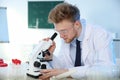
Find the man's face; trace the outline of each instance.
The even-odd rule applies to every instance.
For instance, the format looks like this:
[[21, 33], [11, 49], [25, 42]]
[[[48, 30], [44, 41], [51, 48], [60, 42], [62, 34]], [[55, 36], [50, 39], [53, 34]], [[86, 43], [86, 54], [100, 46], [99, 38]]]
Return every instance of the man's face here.
[[77, 32], [78, 34], [77, 30], [78, 31], [75, 26], [75, 21], [74, 23], [67, 20], [63, 20], [62, 22], [55, 24], [54, 23], [55, 29], [58, 33], [59, 32], [61, 38], [65, 40], [64, 41], [67, 43], [71, 43], [69, 42], [73, 41], [73, 39], [77, 37]]

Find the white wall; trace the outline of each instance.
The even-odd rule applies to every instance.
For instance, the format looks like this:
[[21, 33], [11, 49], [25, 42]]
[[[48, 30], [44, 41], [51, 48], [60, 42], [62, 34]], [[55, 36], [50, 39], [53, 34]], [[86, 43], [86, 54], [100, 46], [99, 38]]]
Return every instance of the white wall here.
[[[7, 0], [1, 0], [2, 2], [0, 5], [3, 6], [7, 6], [7, 11], [8, 23], [9, 33], [10, 39], [10, 43], [26, 43], [24, 44], [29, 43], [27, 44], [31, 43], [30, 44], [38, 42], [38, 40], [39, 40], [43, 37], [49, 36], [52, 34], [50, 33], [54, 31], [53, 30], [49, 30], [37, 29], [28, 29], [28, 12], [27, 14], [28, 10], [27, 3], [29, 1], [25, 0], [11, 0], [13, 1]], [[47, 34], [46, 32], [47, 30]]]

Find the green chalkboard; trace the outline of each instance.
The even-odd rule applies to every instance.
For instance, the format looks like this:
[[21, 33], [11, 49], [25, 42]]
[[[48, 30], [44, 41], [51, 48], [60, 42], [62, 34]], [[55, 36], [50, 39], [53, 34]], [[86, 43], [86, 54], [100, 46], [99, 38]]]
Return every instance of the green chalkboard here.
[[48, 15], [51, 9], [55, 7], [55, 5], [56, 5], [63, 2], [64, 1], [28, 1], [28, 28], [41, 28], [50, 29], [51, 28], [52, 29], [53, 28], [53, 24], [48, 23]]

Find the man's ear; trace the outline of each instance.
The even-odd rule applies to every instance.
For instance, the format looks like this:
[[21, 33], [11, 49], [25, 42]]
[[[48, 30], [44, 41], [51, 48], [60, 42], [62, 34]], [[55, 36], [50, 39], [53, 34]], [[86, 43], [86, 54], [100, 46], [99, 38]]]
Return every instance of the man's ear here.
[[81, 22], [77, 20], [76, 22], [75, 20], [74, 26], [77, 28], [75, 29], [79, 29], [81, 26]]

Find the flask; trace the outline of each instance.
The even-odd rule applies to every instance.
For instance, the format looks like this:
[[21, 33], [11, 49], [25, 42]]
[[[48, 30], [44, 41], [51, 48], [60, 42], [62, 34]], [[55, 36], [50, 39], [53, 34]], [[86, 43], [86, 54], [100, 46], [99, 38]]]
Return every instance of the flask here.
[[21, 69], [21, 60], [16, 59], [12, 59], [11, 72], [10, 70], [11, 74], [11, 79], [14, 80], [18, 80], [22, 77], [21, 72], [22, 72]]

